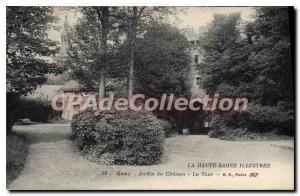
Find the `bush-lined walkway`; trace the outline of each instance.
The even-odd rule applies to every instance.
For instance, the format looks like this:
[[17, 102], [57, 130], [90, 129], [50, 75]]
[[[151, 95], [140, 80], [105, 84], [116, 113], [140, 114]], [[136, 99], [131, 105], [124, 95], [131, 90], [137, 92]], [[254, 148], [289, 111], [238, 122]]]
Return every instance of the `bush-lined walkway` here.
[[[20, 126], [15, 126], [14, 131], [27, 135], [33, 142], [29, 148], [29, 153], [25, 167], [17, 179], [12, 182], [8, 187], [10, 189], [54, 189], [58, 190], [67, 189], [160, 189], [185, 189], [203, 188], [212, 189], [225, 187], [230, 188], [247, 186], [249, 188], [256, 186], [265, 186], [261, 188], [280, 188], [288, 186], [292, 187], [290, 175], [293, 175], [293, 140], [261, 142], [234, 142], [211, 139], [204, 135], [178, 136], [167, 139], [166, 146], [166, 156], [163, 162], [158, 165], [146, 166], [106, 166], [97, 164], [82, 157], [73, 147], [69, 139], [70, 133], [70, 126], [66, 124], [38, 124], [40, 125]], [[252, 163], [259, 162], [272, 162], [272, 169], [249, 169], [244, 171], [249, 172], [258, 171], [260, 176], [256, 178], [242, 177], [226, 178], [218, 176], [209, 177], [205, 176], [195, 177], [191, 176], [179, 177], [136, 176], [140, 171], [145, 173], [150, 172], [168, 172], [187, 173], [198, 172], [200, 173], [204, 171], [221, 173], [226, 172], [237, 172], [242, 170], [214, 168], [216, 169], [208, 168], [204, 169], [187, 167], [187, 162], [215, 162], [219, 163], [242, 162]], [[116, 176], [117, 171], [122, 172], [129, 172], [131, 176]], [[261, 181], [266, 178], [270, 178], [271, 174], [273, 179], [262, 185]], [[274, 170], [286, 172], [274, 175]], [[110, 173], [106, 176], [102, 176], [104, 170]]]

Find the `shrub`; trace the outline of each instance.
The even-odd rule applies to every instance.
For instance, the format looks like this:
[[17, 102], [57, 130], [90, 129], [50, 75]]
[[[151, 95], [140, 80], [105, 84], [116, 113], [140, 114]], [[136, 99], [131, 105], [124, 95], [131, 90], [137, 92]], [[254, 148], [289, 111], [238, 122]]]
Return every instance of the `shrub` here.
[[254, 104], [249, 111], [245, 111], [240, 113], [234, 112], [229, 113], [225, 115], [218, 115], [214, 116], [213, 129], [209, 132], [209, 136], [215, 138], [226, 139], [233, 140], [238, 138], [249, 139], [260, 139], [266, 137], [274, 138], [278, 136], [283, 134], [285, 135], [294, 134], [294, 124], [295, 122], [293, 109], [286, 108], [281, 106], [265, 106], [257, 104]]
[[211, 130], [208, 132], [208, 136], [212, 138], [217, 138], [227, 140], [238, 140], [236, 139], [241, 138], [248, 134], [248, 129], [246, 128], [236, 128], [222, 127], [220, 128], [215, 128]]
[[273, 106], [266, 106], [255, 104], [251, 106], [250, 110], [241, 112], [241, 113], [236, 112], [232, 112], [224, 114], [215, 115], [214, 120], [213, 127], [217, 129], [222, 129], [225, 127], [228, 129], [232, 129], [247, 128], [253, 132], [259, 131], [260, 132], [269, 132], [273, 130], [279, 130], [287, 134], [294, 133], [294, 124], [295, 122], [294, 117], [294, 113], [292, 109], [288, 110], [283, 109], [279, 107]]
[[287, 110], [283, 109], [280, 107], [272, 106], [274, 107], [268, 106], [254, 105], [252, 109], [248, 112], [250, 113], [249, 123], [252, 128], [257, 129], [267, 128], [268, 129], [279, 129], [284, 131], [288, 133], [289, 132], [293, 132], [295, 118], [294, 120], [294, 111], [292, 110]]
[[85, 111], [74, 115], [71, 124], [72, 133], [72, 137], [74, 142], [78, 147], [81, 150], [87, 153], [91, 146], [96, 144], [94, 135], [95, 131], [96, 133], [95, 126], [98, 120], [99, 121], [101, 116], [97, 116], [93, 113], [89, 111]]
[[41, 122], [48, 122], [54, 115], [53, 109], [52, 108], [50, 104], [47, 100], [38, 99], [28, 98], [20, 98], [16, 114], [18, 119], [21, 119], [28, 118], [32, 121]]
[[170, 136], [176, 132], [175, 129], [174, 129], [169, 121], [165, 119], [158, 119], [158, 120], [164, 131], [164, 133], [165, 137], [169, 137]]
[[17, 120], [17, 110], [19, 103], [19, 96], [17, 94], [11, 93], [6, 93], [6, 131], [9, 132], [10, 132], [13, 125]]
[[224, 140], [277, 140], [290, 139], [290, 137], [277, 131], [273, 131], [265, 132], [250, 130], [246, 128], [236, 128], [222, 127], [224, 128], [214, 129], [210, 130], [208, 134], [210, 138], [218, 138]]
[[163, 154], [164, 134], [163, 128], [159, 122], [152, 113], [141, 111], [143, 112], [133, 112], [126, 111], [122, 112], [114, 112], [94, 114], [91, 112], [86, 112], [75, 115], [71, 125], [73, 138], [79, 149], [88, 154], [91, 158], [101, 162], [117, 164], [148, 165], [158, 163], [161, 159]]

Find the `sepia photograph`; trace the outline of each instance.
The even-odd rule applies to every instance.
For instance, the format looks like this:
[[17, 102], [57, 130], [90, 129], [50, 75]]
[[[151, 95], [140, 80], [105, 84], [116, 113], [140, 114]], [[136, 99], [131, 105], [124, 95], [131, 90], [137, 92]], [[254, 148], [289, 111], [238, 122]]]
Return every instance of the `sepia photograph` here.
[[177, 190], [218, 191], [222, 190], [295, 191], [296, 70], [295, 61], [295, 9], [291, 6], [237, 7], [197, 6], [75, 6], [6, 6], [6, 189], [10, 191], [60, 190]]

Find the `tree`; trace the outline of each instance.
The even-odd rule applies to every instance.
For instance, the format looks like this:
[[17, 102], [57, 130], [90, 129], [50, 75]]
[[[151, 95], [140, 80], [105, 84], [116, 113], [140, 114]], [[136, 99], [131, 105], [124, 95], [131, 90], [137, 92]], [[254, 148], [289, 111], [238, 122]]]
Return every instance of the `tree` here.
[[257, 8], [256, 19], [252, 25], [253, 25], [256, 31], [252, 36], [253, 41], [252, 54], [249, 59], [249, 64], [256, 72], [256, 87], [260, 96], [257, 97], [261, 103], [265, 105], [276, 106], [279, 101], [286, 101], [291, 103], [294, 102], [293, 67], [292, 63], [289, 16], [288, 8], [268, 7]]
[[128, 67], [129, 71], [128, 76], [128, 97], [131, 97], [133, 95], [134, 87], [134, 77], [135, 63], [136, 43], [137, 35], [141, 34], [145, 32], [145, 27], [151, 22], [155, 21], [157, 22], [165, 20], [168, 15], [174, 13], [175, 9], [171, 8], [163, 7], [149, 7], [141, 6], [143, 7], [138, 7], [132, 6], [134, 7], [120, 7], [119, 13], [122, 18], [122, 26], [126, 34], [128, 45], [129, 54], [128, 55]]
[[135, 92], [158, 96], [164, 93], [173, 93], [182, 95], [188, 91], [185, 82], [189, 72], [190, 57], [188, 53], [188, 43], [185, 37], [176, 28], [166, 24], [153, 23], [146, 28], [146, 32], [142, 38], [137, 39], [135, 60], [136, 64], [136, 71], [135, 75], [136, 83], [136, 87]]
[[[200, 64], [198, 68], [201, 72], [208, 76], [206, 81], [204, 81], [204, 88], [208, 90], [208, 92], [217, 92], [229, 95], [241, 95], [241, 93], [250, 93], [247, 88], [244, 88], [243, 84], [251, 81], [253, 74], [247, 63], [248, 56], [250, 55], [250, 48], [247, 44], [246, 41], [241, 38], [240, 25], [241, 21], [239, 12], [227, 15], [214, 15], [214, 19], [209, 26], [208, 31], [205, 36], [201, 41], [201, 46], [204, 51], [204, 61]], [[239, 85], [243, 85], [243, 88], [239, 89]]]
[[9, 131], [15, 120], [15, 112], [18, 102], [19, 97], [22, 95], [26, 95], [33, 90], [39, 85], [43, 84], [46, 80], [45, 74], [49, 73], [56, 72], [56, 66], [52, 66], [47, 61], [47, 57], [57, 52], [56, 42], [50, 40], [47, 36], [47, 30], [50, 28], [54, 28], [53, 23], [57, 20], [53, 15], [53, 10], [49, 7], [7, 7], [6, 12], [7, 17], [6, 28], [6, 38], [7, 42], [6, 45], [7, 48], [6, 53], [6, 78], [7, 110], [7, 130]]
[[244, 35], [242, 38], [239, 25], [240, 17], [236, 14], [225, 16], [220, 15], [215, 17], [207, 33], [202, 42], [202, 46], [205, 52], [204, 62], [198, 67], [209, 76], [207, 81], [204, 83], [204, 87], [211, 91], [220, 91], [227, 94], [246, 95], [253, 97], [256, 101], [264, 105], [276, 106], [279, 101], [293, 101], [293, 72], [290, 47], [289, 21], [287, 8], [257, 8], [257, 13], [255, 17], [255, 21], [246, 24], [244, 31]]
[[139, 10], [139, 14], [138, 11], [138, 7], [132, 7], [132, 9], [128, 8], [129, 29], [128, 34], [128, 38], [130, 45], [130, 49], [129, 64], [128, 87], [128, 97], [132, 97], [133, 96], [134, 80], [134, 59], [135, 49], [136, 39], [137, 29], [137, 25], [139, 21], [139, 17], [141, 17], [141, 15], [145, 7], [143, 7]]
[[[128, 75], [128, 95], [131, 96], [133, 92], [134, 82], [135, 48], [137, 36], [141, 36], [145, 31], [145, 27], [152, 21], [161, 21], [166, 19], [167, 14], [172, 13], [172, 9], [164, 7], [104, 7], [92, 7], [94, 8], [86, 7], [81, 10], [83, 17], [74, 30], [73, 36], [75, 36], [70, 47], [70, 57], [67, 63], [70, 65], [72, 74], [81, 83], [88, 88], [93, 88], [93, 83], [100, 85], [99, 93], [104, 90], [104, 80], [106, 76], [113, 77], [123, 77]], [[102, 79], [98, 82], [94, 80], [95, 73], [99, 73]], [[126, 63], [129, 67], [125, 67]]]
[[[293, 71], [291, 55], [289, 23], [289, 14], [287, 8], [278, 8], [264, 7], [256, 9], [256, 13], [255, 20], [246, 24], [242, 29], [239, 16], [235, 14], [219, 16], [215, 17], [210, 26], [206, 35], [203, 39], [202, 44], [205, 53], [203, 62], [199, 67], [208, 77], [204, 84], [204, 88], [213, 93], [218, 92], [226, 96], [244, 96], [252, 98], [252, 109], [241, 115], [231, 114], [226, 116], [226, 126], [231, 126], [257, 129], [261, 131], [263, 130], [278, 129], [291, 131], [293, 129], [294, 113], [293, 107], [294, 103], [293, 84]], [[269, 119], [267, 121], [261, 119]]]
[[108, 7], [93, 7], [96, 12], [98, 18], [99, 24], [98, 22], [99, 27], [98, 31], [99, 35], [99, 39], [100, 38], [98, 42], [99, 46], [99, 62], [101, 62], [100, 69], [100, 76], [99, 93], [99, 97], [100, 99], [105, 97], [105, 76], [107, 68], [107, 38], [109, 31], [110, 27], [110, 23], [109, 18], [110, 12]]
[[[119, 39], [120, 37], [118, 29], [116, 25], [118, 25], [115, 18], [116, 8], [109, 8], [107, 7], [103, 10], [109, 9], [109, 18], [104, 18], [109, 24], [103, 22], [106, 29], [102, 34], [103, 26], [98, 16], [98, 14], [96, 8], [86, 7], [81, 9], [82, 16], [74, 27], [70, 29], [68, 39], [68, 57], [66, 61], [66, 64], [69, 69], [70, 76], [75, 79], [83, 86], [85, 90], [98, 90], [99, 96], [103, 98], [105, 91], [105, 77], [114, 77], [119, 76], [121, 72], [118, 66], [122, 65], [118, 55]], [[124, 72], [125, 67], [124, 66], [122, 71]], [[99, 13], [102, 10], [98, 10]], [[122, 75], [126, 77], [126, 74]]]

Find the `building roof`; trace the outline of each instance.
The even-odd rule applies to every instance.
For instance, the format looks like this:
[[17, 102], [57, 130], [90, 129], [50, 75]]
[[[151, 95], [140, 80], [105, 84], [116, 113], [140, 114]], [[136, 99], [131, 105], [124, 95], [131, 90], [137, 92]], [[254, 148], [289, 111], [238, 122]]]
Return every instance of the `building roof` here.
[[74, 80], [71, 80], [67, 82], [60, 88], [61, 91], [66, 92], [78, 92], [82, 91], [82, 87], [79, 83]]
[[38, 87], [33, 91], [34, 92], [28, 94], [27, 96], [33, 98], [40, 98], [48, 100], [52, 100], [53, 97], [56, 96], [59, 91], [63, 85], [43, 85]]

